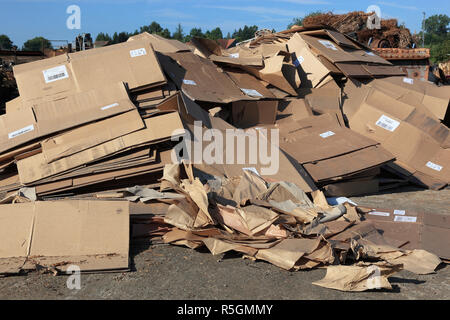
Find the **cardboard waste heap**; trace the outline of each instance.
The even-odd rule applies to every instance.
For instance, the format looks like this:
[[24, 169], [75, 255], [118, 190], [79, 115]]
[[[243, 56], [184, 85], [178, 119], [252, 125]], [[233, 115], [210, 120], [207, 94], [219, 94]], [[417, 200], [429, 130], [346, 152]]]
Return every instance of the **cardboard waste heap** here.
[[450, 180], [449, 88], [407, 78], [402, 71], [350, 37], [331, 29], [296, 27], [282, 32], [265, 34], [236, 47], [224, 50], [213, 40], [195, 38], [188, 44], [146, 33], [131, 37], [127, 42], [60, 56], [15, 66], [14, 71], [20, 96], [6, 104], [6, 114], [0, 116], [0, 214], [3, 218], [0, 249], [0, 274], [15, 274], [36, 269], [59, 273], [73, 263], [90, 272], [120, 271], [129, 270], [129, 246], [139, 242], [181, 245], [194, 249], [204, 246], [214, 255], [237, 252], [249, 259], [266, 261], [284, 269], [293, 271], [327, 266], [327, 275], [315, 285], [346, 291], [373, 290], [367, 277], [378, 277], [379, 288], [391, 288], [387, 277], [403, 269], [420, 274], [433, 273], [441, 262], [450, 259], [446, 240], [450, 237], [448, 219], [443, 215], [357, 207], [349, 203], [329, 206], [326, 197], [352, 196], [379, 192], [410, 183], [437, 190], [446, 187]]

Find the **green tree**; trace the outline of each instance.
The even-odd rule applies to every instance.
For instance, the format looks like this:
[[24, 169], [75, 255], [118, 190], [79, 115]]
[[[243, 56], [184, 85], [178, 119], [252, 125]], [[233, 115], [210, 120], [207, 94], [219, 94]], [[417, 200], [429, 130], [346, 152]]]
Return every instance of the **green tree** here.
[[26, 41], [23, 46], [23, 50], [28, 51], [43, 51], [43, 49], [52, 48], [51, 42], [47, 39], [43, 37], [36, 37], [34, 38]]
[[258, 26], [254, 25], [255, 26], [249, 26], [245, 25], [244, 28], [240, 28], [239, 30], [235, 30], [232, 36], [233, 38], [237, 40], [237, 42], [240, 42], [254, 38], [256, 31], [258, 31]]
[[110, 41], [113, 39], [106, 33], [100, 32], [97, 36], [95, 40], [96, 42], [99, 41]]
[[7, 35], [2, 34], [1, 36], [0, 34], [0, 49], [5, 50], [11, 50], [12, 48], [13, 43]]
[[192, 28], [189, 34], [185, 36], [184, 41], [184, 42], [188, 42], [194, 37], [204, 38], [205, 36], [202, 31], [201, 28]]
[[140, 29], [140, 33], [146, 32], [154, 34], [158, 34], [162, 32], [163, 30], [163, 29], [160, 24], [155, 21], [152, 21], [150, 25], [146, 26], [141, 26]]
[[157, 34], [165, 38], [169, 39], [173, 38], [171, 36], [171, 34], [168, 28], [166, 28], [159, 34]]
[[223, 34], [220, 28], [218, 27], [214, 29], [205, 33], [205, 37], [209, 39], [215, 40], [219, 39], [223, 39]]
[[175, 40], [183, 41], [184, 36], [183, 31], [181, 24], [178, 24], [178, 25], [175, 31], [172, 36]]
[[445, 62], [449, 60], [450, 60], [450, 39], [448, 38], [438, 43], [430, 46], [430, 49], [431, 59], [434, 63]]
[[450, 17], [445, 14], [441, 14], [439, 15], [435, 15], [431, 16], [425, 20], [424, 28], [426, 33], [429, 34], [433, 34], [439, 36], [446, 36], [449, 31]]
[[[425, 38], [424, 36], [425, 47], [430, 48], [431, 62], [437, 63], [447, 61], [450, 59], [450, 30], [449, 26], [450, 22], [450, 17], [444, 14], [430, 16], [424, 22]], [[423, 32], [419, 35], [423, 36]]]

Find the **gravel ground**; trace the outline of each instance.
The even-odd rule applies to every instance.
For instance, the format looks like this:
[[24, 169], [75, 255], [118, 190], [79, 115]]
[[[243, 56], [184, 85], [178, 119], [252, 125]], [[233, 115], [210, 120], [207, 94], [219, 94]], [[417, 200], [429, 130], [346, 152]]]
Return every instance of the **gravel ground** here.
[[[205, 251], [197, 251], [186, 248], [166, 245], [151, 246], [132, 246], [131, 251], [131, 272], [102, 274], [81, 274], [81, 290], [69, 290], [66, 285], [67, 276], [55, 276], [33, 272], [23, 276], [13, 276], [0, 279], [0, 299], [187, 299], [215, 299], [219, 300], [234, 299], [240, 300], [251, 299], [311, 299], [318, 300], [329, 299], [360, 300], [375, 299], [389, 300], [404, 299], [450, 299], [450, 266], [443, 265], [434, 275], [416, 275], [404, 270], [390, 278], [393, 290], [374, 291], [358, 293], [347, 293], [314, 286], [312, 282], [323, 278], [326, 272], [324, 269], [296, 272], [288, 272], [263, 261], [253, 262], [232, 254], [221, 257], [215, 257]], [[357, 204], [371, 207], [390, 208], [450, 214], [450, 190], [434, 191], [405, 188], [389, 194], [352, 198]]]

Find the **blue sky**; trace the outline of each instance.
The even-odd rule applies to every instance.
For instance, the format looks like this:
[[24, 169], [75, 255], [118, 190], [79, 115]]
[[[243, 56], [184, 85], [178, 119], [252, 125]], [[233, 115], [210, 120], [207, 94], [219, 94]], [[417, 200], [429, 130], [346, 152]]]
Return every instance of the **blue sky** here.
[[[143, 25], [148, 25], [152, 21], [156, 21], [173, 31], [179, 22], [187, 34], [192, 27], [201, 27], [203, 31], [219, 26], [225, 34], [245, 25], [257, 25], [261, 28], [284, 30], [294, 17], [300, 17], [312, 11], [331, 11], [338, 13], [358, 10], [365, 11], [371, 5], [380, 6], [382, 18], [397, 18], [401, 24], [403, 21], [412, 32], [420, 30], [423, 10], [428, 16], [442, 13], [450, 15], [450, 2], [439, 0], [420, 1], [416, 0], [401, 1], [353, 0], [343, 0], [339, 1], [327, 0], [227, 0], [220, 1], [206, 0], [71, 0], [0, 0], [0, 34], [7, 34], [17, 46], [21, 46], [27, 40], [36, 36], [43, 36], [52, 40], [68, 40], [72, 42], [77, 34], [89, 32], [95, 37], [98, 32], [105, 32], [126, 31], [131, 32]], [[67, 7], [74, 4], [81, 8], [81, 30], [68, 30], [65, 22], [69, 16], [66, 12]]]

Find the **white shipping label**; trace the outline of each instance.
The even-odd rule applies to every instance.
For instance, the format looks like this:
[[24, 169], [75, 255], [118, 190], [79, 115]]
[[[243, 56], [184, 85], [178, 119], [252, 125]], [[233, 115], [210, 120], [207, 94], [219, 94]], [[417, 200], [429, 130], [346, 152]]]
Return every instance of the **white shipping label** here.
[[132, 58], [146, 55], [147, 53], [145, 48], [141, 48], [139, 49], [131, 50], [130, 53], [130, 55]]
[[28, 126], [23, 128], [15, 131], [8, 134], [8, 138], [11, 139], [12, 139], [28, 132], [30, 132], [34, 130], [34, 125], [30, 125]]
[[253, 89], [249, 89], [241, 88], [241, 89], [246, 95], [256, 97], [263, 97], [263, 95], [258, 92], [259, 91]]
[[403, 82], [407, 83], [412, 85], [414, 82], [415, 81], [411, 78], [409, 78], [405, 77], [404, 79], [403, 77]]
[[396, 130], [396, 129], [400, 124], [400, 122], [390, 118], [384, 115], [382, 115], [376, 123], [376, 125], [384, 129], [392, 132]]
[[405, 215], [406, 211], [404, 210], [394, 210], [394, 215]]
[[239, 58], [239, 53], [234, 53], [230, 54], [230, 57], [233, 58]]
[[118, 106], [120, 105], [118, 103], [114, 103], [109, 105], [108, 105], [101, 108], [102, 111]]
[[46, 83], [50, 83], [55, 81], [64, 79], [69, 77], [67, 70], [65, 65], [61, 65], [63, 66], [60, 66], [49, 69], [43, 71], [44, 79]]
[[192, 80], [188, 80], [184, 79], [183, 82], [184, 84], [191, 85], [196, 85], [196, 82]]
[[304, 58], [301, 56], [299, 56], [294, 62], [295, 67], [299, 67], [304, 61]]
[[328, 131], [319, 135], [323, 138], [325, 138], [335, 135], [335, 133], [331, 131]]
[[417, 217], [405, 216], [395, 216], [394, 221], [397, 222], [412, 222], [412, 223], [417, 221]]
[[425, 165], [428, 167], [436, 171], [440, 171], [439, 172], [443, 169], [443, 167], [430, 161]]
[[327, 40], [319, 40], [320, 43], [327, 48], [332, 50], [336, 51], [338, 50], [333, 43]]
[[368, 213], [371, 215], [382, 216], [390, 216], [390, 213], [388, 212], [383, 212], [373, 211]]

